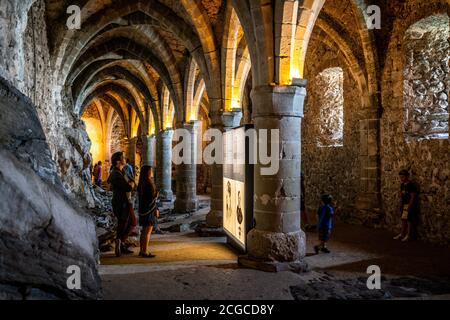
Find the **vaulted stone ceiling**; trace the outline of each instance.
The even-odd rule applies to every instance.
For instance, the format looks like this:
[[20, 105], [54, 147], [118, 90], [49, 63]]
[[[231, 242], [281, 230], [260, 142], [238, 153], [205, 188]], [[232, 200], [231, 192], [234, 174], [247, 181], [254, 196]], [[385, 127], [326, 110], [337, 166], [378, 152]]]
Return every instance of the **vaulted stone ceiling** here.
[[[198, 67], [193, 84], [198, 88], [201, 83], [200, 79], [216, 78], [219, 71], [216, 44], [214, 33], [221, 33], [221, 13], [223, 5], [222, 0], [196, 2], [167, 0], [157, 1], [62, 1], [46, 0], [46, 13], [47, 25], [52, 27], [48, 29], [49, 46], [52, 52], [58, 84], [66, 88], [68, 96], [73, 99], [75, 113], [79, 114], [97, 98], [110, 98], [99, 100], [102, 104], [124, 108], [119, 114], [136, 113], [145, 131], [161, 129], [165, 111], [161, 102], [164, 87], [170, 91], [170, 98], [176, 109], [177, 121], [182, 122], [184, 118], [185, 102], [184, 74], [193, 56]], [[68, 15], [66, 11], [71, 4], [81, 7], [81, 30], [67, 30], [66, 25]], [[220, 97], [216, 89], [210, 89], [210, 94]]]
[[[158, 131], [164, 127], [165, 113], [162, 101], [164, 87], [170, 91], [169, 97], [175, 108], [176, 122], [182, 122], [189, 119], [186, 94], [193, 90], [186, 88], [186, 73], [190, 63], [195, 62], [197, 69], [193, 83], [195, 94], [205, 84], [203, 101], [214, 99], [243, 100], [242, 96], [235, 98], [237, 94], [227, 93], [227, 71], [221, 69], [227, 68], [228, 58], [223, 57], [224, 43], [221, 44], [227, 24], [227, 2], [220, 0], [187, 1], [169, 0], [134, 1], [125, 0], [107, 1], [90, 0], [68, 1], [45, 0], [49, 42], [58, 84], [67, 89], [67, 93], [73, 100], [75, 113], [81, 115], [85, 107], [98, 97], [116, 95], [108, 102], [100, 102], [106, 105], [114, 104], [129, 109], [121, 113], [135, 113], [146, 131]], [[361, 70], [366, 70], [366, 63], [376, 58], [369, 58], [370, 44], [361, 28], [363, 17], [360, 1], [347, 0], [343, 1], [325, 1], [317, 20], [313, 34], [313, 41], [332, 41], [343, 51], [351, 64], [357, 64]], [[250, 29], [240, 15], [244, 28], [238, 28], [235, 73], [242, 74], [241, 89], [249, 72], [240, 62], [250, 59], [244, 31]], [[72, 31], [66, 29], [67, 9], [71, 4], [81, 7], [81, 29]]]

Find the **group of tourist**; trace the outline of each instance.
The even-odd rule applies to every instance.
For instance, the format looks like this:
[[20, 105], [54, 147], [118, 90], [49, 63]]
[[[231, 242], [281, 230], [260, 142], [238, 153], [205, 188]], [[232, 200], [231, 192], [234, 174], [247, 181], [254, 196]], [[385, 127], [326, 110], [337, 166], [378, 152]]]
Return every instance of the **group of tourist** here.
[[127, 245], [127, 239], [138, 223], [133, 207], [131, 193], [137, 189], [139, 207], [139, 225], [142, 227], [140, 239], [140, 249], [139, 256], [146, 258], [152, 258], [156, 256], [149, 252], [149, 243], [152, 232], [157, 223], [157, 219], [159, 216], [159, 211], [156, 203], [158, 196], [155, 185], [153, 181], [153, 174], [152, 167], [148, 166], [143, 166], [141, 170], [138, 184], [136, 185], [133, 168], [125, 158], [123, 152], [117, 152], [112, 156], [111, 161], [112, 165], [108, 181], [113, 193], [112, 204], [114, 214], [118, 220], [116, 241], [115, 242], [115, 253], [118, 257], [124, 254], [132, 254], [133, 252]]
[[[419, 192], [417, 184], [410, 180], [410, 175], [408, 170], [402, 170], [399, 172], [400, 186], [399, 200], [400, 200], [399, 212], [401, 216], [402, 228], [401, 232], [393, 240], [400, 240], [404, 242], [411, 240], [416, 237], [416, 228], [419, 221], [419, 199], [418, 194]], [[320, 243], [314, 247], [315, 254], [319, 254], [319, 252], [330, 253], [327, 244], [330, 238], [333, 227], [333, 219], [337, 211], [337, 206], [333, 202], [333, 197], [327, 194], [321, 195], [321, 205], [317, 212], [317, 229]], [[305, 199], [304, 177], [302, 173], [301, 180], [301, 220], [306, 222], [306, 229], [308, 229], [308, 219], [306, 214]]]
[[[157, 205], [158, 192], [154, 183], [152, 166], [142, 166], [138, 184], [136, 186], [133, 168], [125, 158], [123, 152], [116, 152], [111, 159], [112, 165], [108, 181], [113, 193], [112, 204], [114, 215], [118, 218], [117, 233], [115, 244], [115, 256], [134, 253], [127, 246], [127, 239], [138, 223], [133, 207], [131, 193], [136, 189], [138, 197], [139, 226], [141, 226], [140, 247], [139, 256], [147, 258], [156, 257], [149, 250], [149, 243], [152, 232], [156, 225], [160, 214]], [[402, 226], [401, 233], [394, 237], [395, 240], [408, 241], [414, 237], [419, 215], [418, 196], [418, 186], [409, 179], [410, 175], [407, 170], [400, 170], [399, 177], [401, 182], [399, 195]], [[315, 253], [330, 253], [327, 244], [330, 238], [333, 227], [333, 219], [337, 212], [337, 208], [331, 195], [325, 193], [321, 198], [321, 205], [317, 212], [317, 229], [320, 243], [314, 247]], [[304, 177], [302, 173], [301, 178], [301, 217], [308, 227], [308, 218], [306, 214]], [[93, 169], [94, 173], [95, 185], [102, 186], [102, 162], [98, 162]]]

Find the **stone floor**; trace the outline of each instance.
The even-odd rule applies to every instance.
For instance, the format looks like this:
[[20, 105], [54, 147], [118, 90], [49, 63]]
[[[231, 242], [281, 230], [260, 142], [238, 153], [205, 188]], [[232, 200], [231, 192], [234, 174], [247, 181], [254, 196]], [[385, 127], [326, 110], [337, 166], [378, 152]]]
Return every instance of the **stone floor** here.
[[[236, 263], [238, 253], [226, 244], [226, 238], [222, 237], [207, 238], [199, 237], [192, 231], [154, 235], [151, 242], [152, 251], [157, 257], [149, 260], [134, 255], [116, 258], [111, 251], [102, 255], [100, 270], [105, 299], [200, 299], [234, 299], [267, 299], [282, 300], [327, 299], [331, 298], [348, 299], [450, 299], [450, 249], [419, 242], [402, 243], [392, 240], [393, 233], [383, 230], [378, 230], [338, 223], [329, 246], [333, 253], [316, 255], [312, 251], [316, 240], [316, 234], [307, 232], [307, 245], [308, 253], [306, 259], [311, 269], [309, 273], [297, 274], [290, 272], [283, 272], [276, 274], [241, 268]], [[369, 292], [365, 285], [368, 275], [366, 271], [369, 265], [379, 265], [382, 275], [382, 290]], [[189, 223], [204, 218], [209, 209], [205, 208], [185, 220]], [[185, 223], [181, 217], [177, 223]]]

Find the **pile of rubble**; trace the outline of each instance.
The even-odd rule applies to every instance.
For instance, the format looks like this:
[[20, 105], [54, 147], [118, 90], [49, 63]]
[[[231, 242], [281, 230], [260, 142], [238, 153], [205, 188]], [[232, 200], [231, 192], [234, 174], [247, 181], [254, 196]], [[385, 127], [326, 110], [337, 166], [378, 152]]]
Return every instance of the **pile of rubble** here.
[[449, 279], [424, 279], [412, 277], [403, 277], [388, 279], [385, 277], [381, 277], [381, 288], [377, 290], [369, 290], [367, 283], [368, 279], [363, 277], [347, 279], [338, 279], [326, 272], [319, 278], [300, 285], [291, 287], [291, 293], [296, 300], [383, 300], [413, 298], [424, 298], [435, 295], [439, 295], [450, 294], [450, 284]]
[[115, 238], [115, 232], [117, 224], [117, 220], [112, 212], [112, 206], [111, 202], [112, 198], [112, 192], [103, 189], [97, 186], [93, 186], [93, 191], [95, 202], [95, 207], [90, 210], [95, 222], [100, 251], [108, 251], [110, 248]]
[[[113, 214], [111, 202], [113, 193], [97, 186], [93, 186], [92, 190], [95, 201], [95, 207], [90, 210], [96, 225], [96, 231], [98, 239], [100, 252], [105, 252], [113, 250], [116, 233], [117, 220]], [[209, 206], [209, 201], [200, 202], [200, 211], [190, 214], [178, 214], [173, 212], [173, 202], [158, 202], [158, 207], [161, 214], [157, 227], [153, 232], [159, 234], [169, 232], [184, 232], [196, 230], [204, 225]], [[130, 245], [139, 246], [139, 228], [138, 226], [129, 238]], [[137, 198], [134, 193], [133, 198], [135, 212], [137, 215]]]

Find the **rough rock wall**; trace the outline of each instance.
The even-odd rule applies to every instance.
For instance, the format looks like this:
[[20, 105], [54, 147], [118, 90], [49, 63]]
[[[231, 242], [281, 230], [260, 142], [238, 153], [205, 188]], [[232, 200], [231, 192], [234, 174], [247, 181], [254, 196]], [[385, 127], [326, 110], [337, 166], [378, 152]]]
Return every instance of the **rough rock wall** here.
[[[353, 212], [359, 188], [359, 121], [360, 95], [355, 82], [350, 73], [342, 56], [338, 54], [335, 48], [330, 48], [315, 41], [311, 41], [309, 52], [314, 52], [314, 56], [307, 56], [306, 64], [307, 68], [305, 76], [308, 80], [307, 95], [304, 111], [304, 118], [302, 122], [302, 169], [305, 176], [306, 204], [309, 217], [314, 215], [320, 203], [320, 196], [323, 192], [332, 194], [342, 208], [344, 213], [350, 214]], [[328, 89], [323, 87], [325, 78], [317, 76], [328, 68], [338, 68], [343, 69], [343, 133], [342, 146], [335, 146], [335, 141], [331, 141], [332, 146], [326, 147], [318, 146], [325, 141], [330, 145], [330, 135], [326, 133], [330, 127], [323, 118], [324, 115], [334, 117], [340, 113], [334, 110], [331, 114], [324, 112], [324, 107], [339, 106], [330, 102], [330, 97], [326, 95]], [[340, 121], [335, 119], [333, 127], [339, 129]], [[336, 93], [333, 102], [340, 97], [340, 93]], [[316, 55], [322, 57], [320, 60], [315, 58]], [[330, 89], [337, 89], [332, 85]]]
[[448, 40], [449, 36], [449, 16], [441, 15], [429, 17], [418, 22], [408, 29], [405, 36], [405, 50], [406, 62], [404, 72], [404, 98], [406, 116], [405, 121], [408, 138], [418, 139], [437, 138], [447, 138], [449, 128], [448, 97], [450, 68], [448, 64], [450, 47]]
[[[2, 191], [0, 198], [0, 250], [2, 254], [0, 261], [0, 297], [8, 299], [96, 299], [101, 297], [101, 282], [98, 274], [96, 257], [97, 251], [97, 237], [93, 222], [89, 216], [80, 214], [80, 209], [71, 205], [64, 193], [57, 189], [52, 185], [44, 182], [29, 168], [5, 150], [0, 150], [0, 187]], [[76, 266], [80, 268], [81, 290], [70, 290], [67, 286], [67, 281], [70, 275], [67, 271], [70, 266]]]
[[[412, 42], [404, 40], [409, 27], [424, 17], [425, 11], [412, 11], [408, 14], [404, 13], [404, 18], [395, 24], [392, 38], [388, 51], [382, 82], [383, 108], [384, 110], [381, 121], [382, 200], [386, 223], [389, 228], [397, 228], [400, 222], [398, 193], [399, 185], [398, 174], [399, 170], [405, 168], [410, 170], [412, 174], [412, 179], [418, 183], [421, 189], [420, 205], [421, 209], [421, 221], [419, 225], [419, 236], [429, 241], [448, 244], [450, 240], [450, 150], [448, 138], [442, 139], [406, 139], [408, 135], [405, 129], [406, 108], [411, 106], [409, 86], [410, 67]], [[431, 110], [440, 108], [439, 99], [435, 99], [435, 93], [430, 89], [436, 79], [432, 80], [428, 72], [417, 72], [414, 67], [413, 72], [421, 79], [415, 79], [425, 86], [426, 93], [424, 97], [434, 102]], [[436, 56], [433, 47], [428, 46], [422, 53], [422, 58]], [[420, 125], [420, 129], [430, 129], [431, 119], [416, 117], [420, 121], [424, 120], [424, 126]], [[416, 67], [422, 70], [426, 65], [426, 59], [421, 63], [416, 63]], [[418, 103], [413, 105], [422, 109], [422, 100], [418, 98]], [[449, 70], [447, 65], [443, 70]], [[413, 18], [419, 16], [418, 20]], [[441, 42], [439, 46], [445, 45]], [[448, 82], [446, 86], [448, 91]]]
[[344, 126], [343, 117], [344, 94], [343, 81], [343, 72], [341, 68], [328, 68], [318, 74], [315, 79], [316, 91], [314, 96], [316, 99], [316, 105], [315, 107], [319, 109], [318, 117], [315, 119], [311, 119], [312, 124], [314, 124], [315, 128], [318, 132], [316, 137], [318, 146], [327, 147], [338, 147], [343, 146], [343, 130]]
[[27, 13], [34, 0], [12, 1], [0, 1], [0, 76], [11, 81], [19, 90], [23, 90], [25, 79], [25, 72], [24, 43], [23, 34], [27, 25], [27, 15], [22, 13]]
[[[97, 240], [93, 220], [66, 195], [57, 172], [57, 167], [53, 160], [35, 108], [31, 101], [15, 89], [10, 87], [7, 82], [0, 78], [0, 191], [0, 281], [0, 299], [40, 299], [69, 298], [73, 299], [86, 298], [95, 299], [101, 297], [100, 280], [97, 270]], [[74, 265], [79, 266], [81, 273], [82, 285], [81, 290], [69, 290], [66, 284], [68, 279], [67, 268]]]
[[122, 122], [120, 118], [116, 117], [115, 121], [112, 123], [111, 136], [110, 144], [111, 156], [115, 153], [120, 151], [125, 152], [126, 155], [128, 152], [128, 145], [127, 143], [125, 130]]
[[31, 99], [36, 108], [49, 145], [52, 157], [56, 161], [58, 174], [67, 193], [80, 200], [90, 207], [94, 206], [95, 202], [90, 185], [88, 168], [91, 160], [89, 155], [90, 143], [83, 123], [74, 116], [71, 111], [71, 101], [64, 99], [65, 94], [53, 83], [53, 76], [52, 64], [47, 41], [47, 31], [45, 15], [45, 0], [28, 1], [1, 1], [0, 6], [0, 75]]

